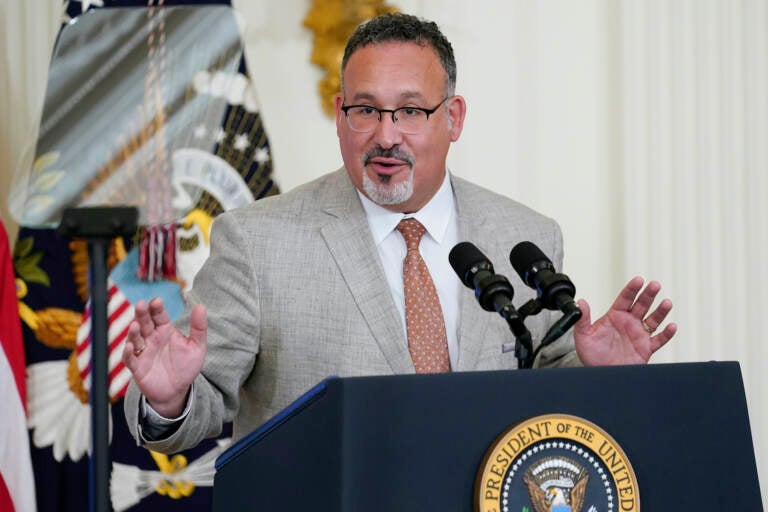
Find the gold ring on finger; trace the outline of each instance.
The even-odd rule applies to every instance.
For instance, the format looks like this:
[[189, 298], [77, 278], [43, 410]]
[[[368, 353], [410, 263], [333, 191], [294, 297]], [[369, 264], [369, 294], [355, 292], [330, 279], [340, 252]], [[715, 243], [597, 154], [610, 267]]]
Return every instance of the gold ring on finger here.
[[651, 328], [645, 321], [646, 320], [641, 320], [641, 323], [646, 332], [650, 335], [655, 331], [655, 328]]

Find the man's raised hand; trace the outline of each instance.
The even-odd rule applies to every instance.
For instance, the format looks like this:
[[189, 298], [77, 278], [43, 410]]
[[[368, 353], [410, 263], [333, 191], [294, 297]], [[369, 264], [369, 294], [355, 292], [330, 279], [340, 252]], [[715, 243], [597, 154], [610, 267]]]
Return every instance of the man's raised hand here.
[[155, 298], [148, 303], [140, 300], [135, 307], [135, 317], [130, 324], [122, 361], [132, 373], [136, 384], [151, 406], [158, 414], [170, 419], [178, 417], [183, 411], [192, 382], [201, 371], [204, 361], [207, 348], [207, 317], [205, 307], [201, 305], [195, 305], [190, 313], [190, 329], [189, 336], [184, 335], [170, 320], [161, 299]]

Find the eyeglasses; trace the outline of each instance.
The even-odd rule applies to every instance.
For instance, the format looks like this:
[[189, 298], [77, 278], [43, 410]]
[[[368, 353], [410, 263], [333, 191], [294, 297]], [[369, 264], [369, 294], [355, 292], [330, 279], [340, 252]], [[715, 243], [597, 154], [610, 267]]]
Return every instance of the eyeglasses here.
[[381, 121], [383, 113], [390, 113], [393, 122], [403, 134], [417, 134], [426, 127], [429, 118], [449, 97], [445, 97], [438, 105], [431, 109], [408, 106], [395, 109], [381, 109], [368, 105], [350, 105], [340, 107], [347, 119], [349, 126], [353, 131], [365, 133], [375, 130], [377, 126]]

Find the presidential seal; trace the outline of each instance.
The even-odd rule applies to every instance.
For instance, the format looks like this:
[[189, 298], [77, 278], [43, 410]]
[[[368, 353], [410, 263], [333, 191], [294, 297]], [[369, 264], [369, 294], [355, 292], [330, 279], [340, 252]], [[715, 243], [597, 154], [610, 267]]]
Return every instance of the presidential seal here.
[[595, 424], [574, 416], [559, 414], [549, 414], [535, 417], [510, 427], [489, 448], [478, 472], [475, 488], [475, 512], [640, 512], [640, 499], [636, 476], [625, 453], [611, 436]]

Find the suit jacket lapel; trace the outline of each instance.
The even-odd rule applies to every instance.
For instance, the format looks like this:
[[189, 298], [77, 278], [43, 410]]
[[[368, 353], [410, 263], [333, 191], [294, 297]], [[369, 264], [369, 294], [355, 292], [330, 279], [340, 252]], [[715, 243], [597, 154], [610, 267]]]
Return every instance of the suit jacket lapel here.
[[354, 187], [349, 180], [346, 170], [342, 169], [338, 174], [339, 180], [333, 180], [324, 192], [322, 209], [328, 216], [328, 222], [320, 229], [325, 242], [340, 271], [347, 286], [378, 344], [394, 373], [413, 373], [414, 369], [398, 314], [392, 298], [378, 253], [373, 241], [365, 214]]
[[[470, 371], [476, 369], [482, 349], [488, 338], [488, 332], [493, 321], [505, 321], [501, 318], [491, 318], [495, 313], [483, 310], [469, 289], [460, 295], [459, 342], [459, 357], [457, 371]], [[452, 183], [456, 200], [459, 224], [459, 234], [462, 241], [468, 241], [474, 244], [486, 255], [495, 253], [494, 247], [487, 245], [496, 239], [493, 232], [500, 227], [490, 219], [481, 207], [482, 203], [473, 198], [472, 191], [463, 180], [452, 176]], [[510, 339], [514, 338], [510, 332]], [[501, 346], [497, 349], [501, 353]]]

